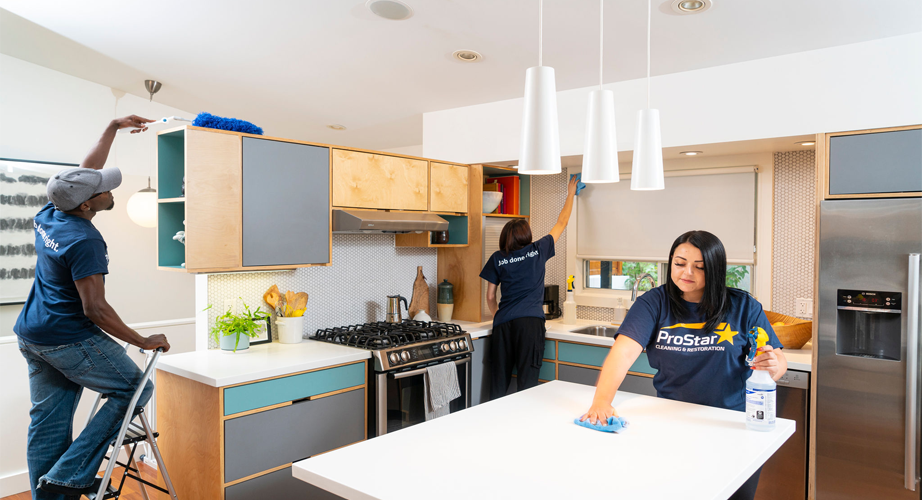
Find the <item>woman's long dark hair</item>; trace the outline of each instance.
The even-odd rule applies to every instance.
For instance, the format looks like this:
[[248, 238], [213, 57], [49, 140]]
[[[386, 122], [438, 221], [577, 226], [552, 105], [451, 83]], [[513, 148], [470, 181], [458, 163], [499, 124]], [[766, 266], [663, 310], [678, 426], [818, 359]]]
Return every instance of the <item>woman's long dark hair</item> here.
[[726, 282], [727, 261], [725, 248], [720, 240], [714, 235], [705, 231], [690, 231], [678, 237], [673, 244], [669, 254], [667, 279], [665, 281], [665, 288], [675, 315], [681, 320], [688, 318], [689, 314], [688, 308], [683, 299], [683, 293], [672, 280], [673, 258], [677, 247], [684, 243], [689, 243], [701, 251], [704, 263], [705, 283], [703, 296], [697, 307], [707, 318], [704, 330], [704, 334], [710, 334], [726, 317], [730, 307], [730, 297]]

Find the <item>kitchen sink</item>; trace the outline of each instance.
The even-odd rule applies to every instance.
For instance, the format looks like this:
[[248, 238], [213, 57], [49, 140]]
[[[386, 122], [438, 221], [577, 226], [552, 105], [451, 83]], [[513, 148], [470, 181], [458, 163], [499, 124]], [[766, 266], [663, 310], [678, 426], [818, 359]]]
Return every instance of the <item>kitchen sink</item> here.
[[571, 333], [590, 335], [602, 337], [609, 337], [614, 338], [618, 331], [618, 326], [613, 326], [598, 325], [596, 326], [589, 326], [573, 330], [571, 330]]

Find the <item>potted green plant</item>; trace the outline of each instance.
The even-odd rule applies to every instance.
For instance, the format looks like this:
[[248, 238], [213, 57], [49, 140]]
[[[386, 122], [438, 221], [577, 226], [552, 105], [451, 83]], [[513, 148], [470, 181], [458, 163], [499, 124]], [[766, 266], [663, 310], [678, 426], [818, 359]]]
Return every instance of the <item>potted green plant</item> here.
[[[244, 312], [240, 314], [235, 314], [230, 309], [216, 318], [215, 324], [211, 330], [211, 335], [222, 350], [231, 351], [244, 350], [249, 348], [249, 339], [260, 336], [260, 330], [266, 326], [266, 321], [269, 316], [258, 307], [253, 311], [244, 303]], [[206, 310], [213, 307], [209, 306]]]

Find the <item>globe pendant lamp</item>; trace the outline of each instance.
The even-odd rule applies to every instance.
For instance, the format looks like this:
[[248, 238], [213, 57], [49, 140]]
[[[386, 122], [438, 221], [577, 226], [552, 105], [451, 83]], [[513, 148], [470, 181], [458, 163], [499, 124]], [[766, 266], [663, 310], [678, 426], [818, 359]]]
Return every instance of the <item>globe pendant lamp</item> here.
[[143, 227], [152, 228], [157, 226], [157, 197], [156, 190], [150, 187], [150, 176], [148, 179], [148, 187], [140, 190], [132, 195], [127, 201], [126, 208], [129, 218], [135, 223]]
[[614, 103], [614, 93], [609, 90], [603, 90], [603, 49], [603, 0], [600, 0], [600, 57], [599, 74], [600, 80], [599, 89], [591, 91], [588, 104], [586, 133], [584, 149], [581, 180], [585, 183], [610, 183], [619, 181]]
[[647, 49], [647, 108], [638, 111], [638, 119], [633, 156], [631, 182], [631, 190], [663, 190], [664, 186], [662, 147], [659, 110], [650, 108], [650, 48], [652, 5], [652, 0], [648, 0]]
[[554, 68], [542, 66], [542, 48], [543, 1], [539, 0], [539, 55], [538, 66], [527, 68], [524, 101], [522, 135], [518, 169], [519, 174], [534, 175], [559, 174], [561, 169], [555, 76]]

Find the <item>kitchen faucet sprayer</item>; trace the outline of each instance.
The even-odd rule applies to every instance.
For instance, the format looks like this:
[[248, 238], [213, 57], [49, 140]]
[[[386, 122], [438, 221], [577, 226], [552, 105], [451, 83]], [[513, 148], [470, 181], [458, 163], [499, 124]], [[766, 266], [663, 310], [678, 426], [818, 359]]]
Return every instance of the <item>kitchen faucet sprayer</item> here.
[[646, 273], [642, 273], [635, 279], [634, 288], [633, 286], [631, 300], [632, 302], [636, 301], [637, 294], [640, 284], [643, 279], [648, 278], [651, 283], [651, 287], [656, 287], [656, 282], [652, 275]]

